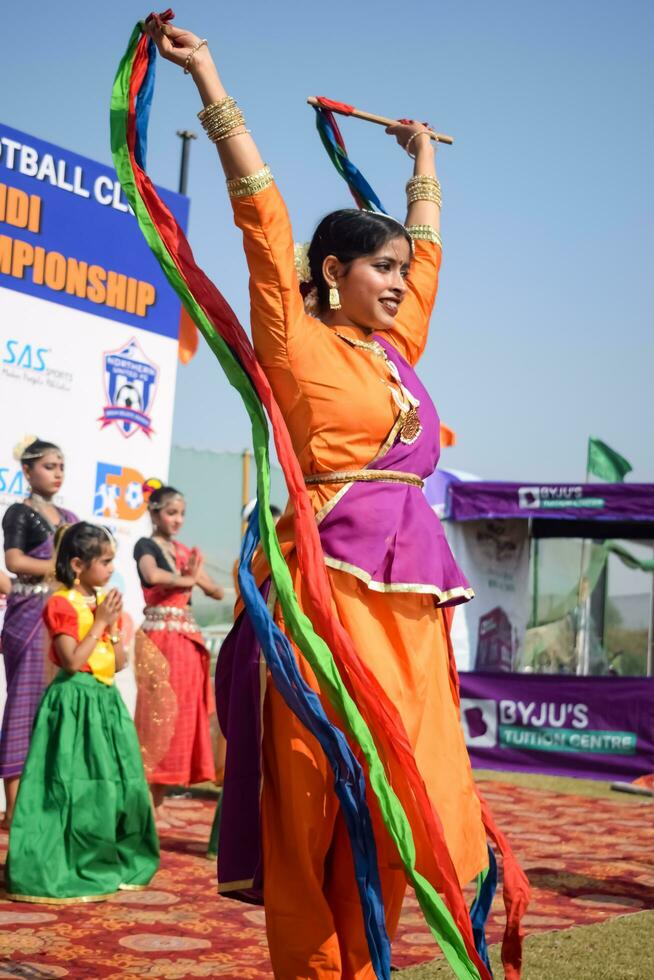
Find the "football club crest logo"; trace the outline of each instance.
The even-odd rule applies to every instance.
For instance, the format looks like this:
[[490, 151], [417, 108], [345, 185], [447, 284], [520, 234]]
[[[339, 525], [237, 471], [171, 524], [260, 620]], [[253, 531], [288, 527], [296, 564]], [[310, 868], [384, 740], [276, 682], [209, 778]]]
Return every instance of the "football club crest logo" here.
[[151, 411], [156, 391], [159, 372], [158, 367], [146, 357], [135, 338], [132, 338], [126, 345], [114, 351], [103, 354], [103, 370], [107, 403], [99, 420], [103, 429], [114, 422], [122, 434], [127, 439], [141, 429], [147, 436], [152, 436]]

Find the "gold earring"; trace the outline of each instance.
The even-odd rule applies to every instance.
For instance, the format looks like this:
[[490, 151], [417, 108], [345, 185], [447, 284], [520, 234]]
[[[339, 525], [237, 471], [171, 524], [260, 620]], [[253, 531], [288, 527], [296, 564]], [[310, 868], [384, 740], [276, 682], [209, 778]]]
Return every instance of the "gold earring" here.
[[79, 586], [80, 585], [80, 581], [79, 577], [75, 577], [74, 580], [74, 584], [75, 586]]
[[337, 286], [331, 286], [329, 292], [329, 304], [330, 310], [337, 310], [341, 309], [340, 295]]

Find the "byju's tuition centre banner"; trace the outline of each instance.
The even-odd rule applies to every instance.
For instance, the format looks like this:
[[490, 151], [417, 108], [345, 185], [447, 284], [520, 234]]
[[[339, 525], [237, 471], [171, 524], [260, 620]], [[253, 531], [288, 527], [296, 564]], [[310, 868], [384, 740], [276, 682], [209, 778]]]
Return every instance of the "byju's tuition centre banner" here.
[[[27, 433], [60, 444], [66, 459], [66, 477], [58, 502], [81, 517], [113, 528], [119, 543], [115, 584], [125, 591], [127, 611], [138, 622], [143, 603], [132, 556], [134, 541], [151, 530], [140, 485], [151, 475], [166, 479], [169, 463], [176, 373], [180, 305], [143, 238], [111, 168], [0, 124], [0, 495], [0, 518], [9, 504], [23, 499], [28, 489], [19, 464], [12, 457], [13, 446]], [[187, 224], [188, 200], [173, 193], [159, 192], [183, 228]]]
[[546, 675], [461, 673], [461, 719], [470, 756], [474, 767], [533, 772], [610, 780], [631, 780], [654, 771], [654, 678], [576, 677], [565, 675]]

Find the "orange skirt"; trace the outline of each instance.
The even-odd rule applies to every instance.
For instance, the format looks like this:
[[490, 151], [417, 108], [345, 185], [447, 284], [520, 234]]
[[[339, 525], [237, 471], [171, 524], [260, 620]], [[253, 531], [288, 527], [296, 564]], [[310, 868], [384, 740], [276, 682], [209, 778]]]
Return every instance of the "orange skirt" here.
[[[286, 706], [272, 684], [268, 685], [264, 707], [262, 816], [264, 889], [268, 938], [276, 977], [372, 977], [349, 846], [334, 791], [332, 771], [319, 745]], [[447, 843], [461, 883], [469, 881], [488, 865], [486, 838], [460, 722], [450, 670], [444, 612], [434, 606], [433, 598], [409, 593], [376, 594], [348, 573], [328, 569], [336, 614], [354, 642], [361, 659], [374, 672], [402, 717], [429, 795], [443, 825]], [[389, 935], [394, 935], [406, 882], [398, 858], [382, 824], [375, 803], [371, 801]], [[301, 607], [310, 615], [311, 609], [298, 572], [295, 555], [288, 560]], [[315, 674], [296, 649], [300, 669], [309, 686], [318, 690]], [[332, 708], [322, 699], [328, 715], [338, 724]], [[285, 629], [277, 606], [274, 618]]]

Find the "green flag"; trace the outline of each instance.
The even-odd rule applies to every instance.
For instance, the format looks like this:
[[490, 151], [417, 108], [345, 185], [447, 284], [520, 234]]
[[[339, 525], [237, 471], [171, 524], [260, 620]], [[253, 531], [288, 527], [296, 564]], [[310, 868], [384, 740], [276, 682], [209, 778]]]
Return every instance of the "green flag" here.
[[623, 482], [625, 475], [633, 469], [630, 463], [622, 456], [599, 439], [590, 436], [588, 446], [587, 472], [606, 482]]

